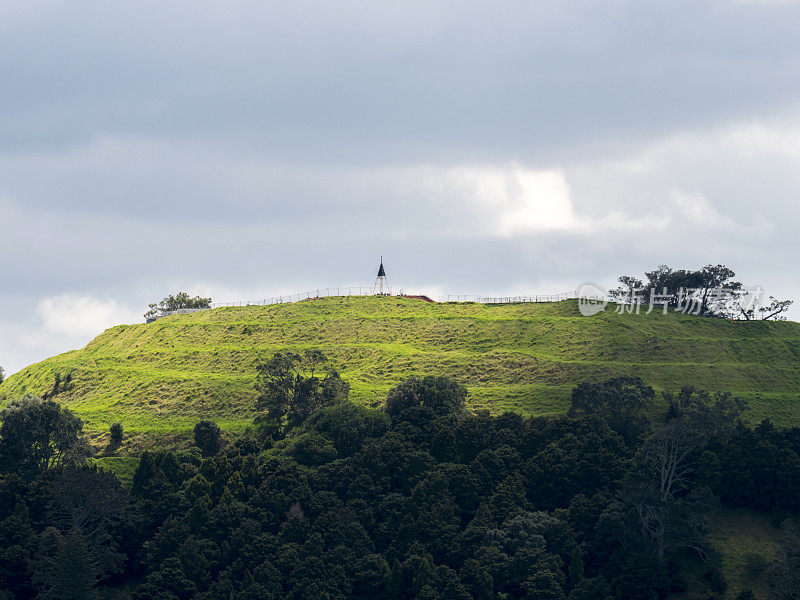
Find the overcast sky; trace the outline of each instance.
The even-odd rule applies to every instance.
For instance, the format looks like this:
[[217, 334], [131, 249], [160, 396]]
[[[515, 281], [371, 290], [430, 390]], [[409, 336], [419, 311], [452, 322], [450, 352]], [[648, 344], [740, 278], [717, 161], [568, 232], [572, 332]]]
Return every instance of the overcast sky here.
[[111, 324], [140, 321], [148, 302], [182, 289], [221, 301], [260, 298], [325, 286], [371, 284], [382, 252], [393, 288], [426, 292], [498, 295], [572, 290], [586, 281], [611, 286], [619, 274], [640, 274], [661, 263], [694, 268], [710, 263], [729, 264], [743, 282], [778, 296], [800, 299], [800, 1], [579, 2], [374, 2], [66, 2], [2, 1], [0, 11], [0, 363], [9, 373], [48, 356], [82, 345]]

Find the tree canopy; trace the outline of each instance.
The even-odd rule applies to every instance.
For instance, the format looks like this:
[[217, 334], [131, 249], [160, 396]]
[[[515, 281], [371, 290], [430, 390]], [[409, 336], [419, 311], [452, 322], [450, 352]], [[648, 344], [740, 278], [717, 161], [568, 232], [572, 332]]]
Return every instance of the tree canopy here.
[[[784, 514], [800, 512], [800, 428], [778, 429], [767, 420], [752, 428], [740, 421], [745, 404], [727, 395], [686, 388], [665, 395], [666, 411], [654, 407], [652, 389], [640, 380], [622, 377], [577, 386], [570, 416], [534, 417], [466, 410], [464, 386], [443, 377], [412, 377], [388, 391], [385, 408], [369, 408], [341, 401], [326, 404], [321, 382], [332, 372], [321, 353], [290, 356], [274, 355], [260, 373], [262, 390], [285, 399], [284, 428], [294, 399], [314, 389], [319, 406], [279, 438], [266, 440], [252, 432], [227, 432], [222, 438], [213, 423], [197, 424], [197, 448], [145, 452], [139, 460], [129, 492], [111, 474], [77, 461], [42, 459], [32, 469], [4, 444], [0, 462], [0, 598], [100, 598], [180, 600], [255, 599], [402, 600], [431, 599], [664, 600], [673, 593], [722, 600], [727, 584], [707, 535], [708, 514], [718, 504]], [[29, 398], [8, 408], [0, 442], [19, 441], [23, 429], [54, 445], [67, 421], [73, 442], [80, 431], [55, 402]], [[797, 594], [798, 526], [788, 519], [781, 548], [766, 569], [776, 592], [789, 599]], [[641, 427], [635, 436], [624, 438], [630, 419]], [[639, 422], [645, 403], [653, 419]], [[700, 567], [683, 568], [690, 553]]]
[[656, 299], [658, 304], [700, 315], [748, 320], [760, 319], [767, 320], [780, 320], [792, 304], [793, 300], [779, 300], [771, 296], [768, 304], [759, 306], [760, 298], [755, 291], [745, 290], [741, 282], [735, 280], [736, 273], [727, 266], [709, 264], [699, 269], [674, 269], [666, 265], [659, 265], [656, 269], [645, 273], [646, 282], [630, 274], [618, 277], [619, 286], [609, 291], [610, 296], [617, 301], [629, 304], [647, 304]]
[[386, 411], [393, 419], [402, 418], [407, 412], [422, 409], [434, 417], [457, 413], [464, 409], [467, 392], [466, 388], [451, 378], [440, 376], [427, 376], [422, 378], [410, 377], [389, 391], [386, 401]]
[[256, 367], [256, 379], [255, 388], [258, 393], [256, 401], [257, 416], [255, 422], [265, 435], [274, 439], [278, 439], [305, 421], [312, 413], [321, 408], [334, 405], [347, 400], [350, 386], [329, 363], [328, 359], [319, 349], [308, 349], [304, 353], [278, 352]]
[[68, 409], [51, 400], [46, 400], [33, 396], [26, 396], [8, 404], [0, 413], [0, 463], [4, 471], [13, 472], [26, 479], [32, 479], [49, 468], [63, 464], [80, 462], [89, 450], [81, 435], [82, 421]]
[[187, 292], [179, 292], [174, 295], [170, 295], [157, 302], [149, 304], [149, 310], [144, 315], [145, 318], [151, 318], [162, 314], [181, 309], [197, 309], [210, 308], [212, 299], [198, 296], [192, 297]]

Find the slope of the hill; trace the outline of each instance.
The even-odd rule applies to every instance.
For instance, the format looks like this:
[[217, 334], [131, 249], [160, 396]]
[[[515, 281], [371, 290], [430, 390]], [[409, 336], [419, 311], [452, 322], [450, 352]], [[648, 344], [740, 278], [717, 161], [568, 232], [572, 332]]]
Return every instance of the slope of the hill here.
[[800, 324], [792, 322], [733, 322], [675, 314], [615, 314], [612, 308], [594, 317], [581, 317], [575, 301], [544, 304], [483, 305], [475, 304], [430, 304], [419, 300], [384, 297], [333, 298], [279, 305], [226, 308], [164, 318], [154, 323], [110, 328], [81, 350], [69, 352], [28, 367], [8, 378], [0, 387], [0, 402], [28, 393], [41, 394], [51, 387], [55, 373], [72, 374], [74, 388], [57, 396], [84, 419], [89, 434], [105, 433], [111, 423], [122, 422], [127, 434], [164, 437], [187, 432], [199, 419], [213, 419], [229, 430], [246, 426], [252, 417], [255, 364], [278, 350], [317, 347], [330, 356], [352, 386], [351, 399], [366, 404], [379, 403], [391, 385], [412, 374], [449, 374], [469, 387], [471, 407], [518, 411], [525, 414], [551, 414], [565, 411], [571, 388], [577, 382], [625, 374], [638, 375], [658, 389], [675, 389], [684, 384], [736, 393], [750, 401], [752, 420], [768, 416], [779, 424], [800, 424]]

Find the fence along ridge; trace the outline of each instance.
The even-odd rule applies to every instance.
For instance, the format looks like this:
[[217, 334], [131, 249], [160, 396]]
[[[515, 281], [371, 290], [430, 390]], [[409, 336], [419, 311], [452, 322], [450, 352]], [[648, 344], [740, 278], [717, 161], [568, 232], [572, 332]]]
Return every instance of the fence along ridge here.
[[[209, 308], [213, 309], [227, 307], [261, 306], [290, 303], [327, 297], [359, 297], [379, 295], [372, 288], [357, 286], [322, 288], [305, 292], [259, 300], [223, 302], [212, 302]], [[535, 303], [554, 302], [579, 298], [579, 291], [554, 294], [496, 297], [490, 297], [475, 295], [447, 295], [445, 302], [492, 304]], [[145, 320], [150, 323], [160, 318], [177, 314], [192, 313], [209, 309], [202, 308], [180, 309], [164, 312]], [[396, 295], [388, 294], [395, 297], [412, 297], [427, 296], [423, 294], [406, 294], [402, 292]]]
[[[258, 300], [248, 300], [225, 302], [212, 302], [211, 308], [273, 305], [329, 297], [367, 296], [379, 295], [372, 288], [359, 286], [351, 286], [347, 287], [321, 288], [304, 292]], [[496, 297], [464, 294], [450, 295], [443, 296], [445, 302], [468, 302], [488, 304], [554, 302], [579, 298], [578, 290], [569, 292], [554, 294], [539, 294], [515, 296], [500, 296]], [[401, 291], [396, 297], [425, 295], [413, 293], [406, 294]]]

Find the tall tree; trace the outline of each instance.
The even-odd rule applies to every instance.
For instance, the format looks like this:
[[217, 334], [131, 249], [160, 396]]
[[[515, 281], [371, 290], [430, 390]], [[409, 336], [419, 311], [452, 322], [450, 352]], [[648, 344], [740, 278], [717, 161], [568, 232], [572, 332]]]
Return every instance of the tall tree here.
[[649, 423], [644, 411], [655, 396], [653, 388], [647, 385], [638, 377], [621, 376], [598, 382], [583, 382], [573, 389], [571, 397], [571, 405], [568, 415], [573, 416], [580, 414], [597, 415], [601, 417], [630, 444], [636, 441], [647, 427]]
[[26, 479], [31, 479], [48, 469], [62, 464], [82, 462], [89, 451], [86, 441], [81, 437], [82, 421], [68, 409], [51, 400], [46, 400], [32, 396], [26, 396], [21, 399], [12, 401], [0, 414], [2, 421], [0, 428], [0, 470], [15, 473]]
[[632, 276], [625, 275], [618, 278], [618, 282], [622, 285], [617, 288], [609, 291], [610, 296], [617, 301], [629, 303], [634, 303], [635, 301], [636, 294], [643, 290], [644, 286], [642, 280]]
[[[256, 422], [268, 436], [275, 438], [283, 435], [303, 422], [315, 411], [326, 406], [331, 406], [346, 400], [349, 394], [349, 383], [342, 379], [336, 370], [329, 367], [327, 357], [319, 350], [311, 349], [302, 354], [287, 352], [277, 353], [265, 362], [256, 367], [257, 372], [255, 389], [259, 392], [256, 403], [258, 414]], [[324, 377], [318, 376], [320, 368], [324, 373]]]
[[195, 425], [193, 430], [195, 445], [199, 448], [204, 456], [210, 456], [216, 454], [220, 448], [220, 443], [221, 429], [217, 424], [211, 421], [204, 420], [199, 422]]
[[637, 456], [637, 468], [628, 476], [622, 491], [622, 498], [635, 513], [640, 531], [652, 544], [660, 560], [669, 548], [692, 548], [705, 558], [707, 550], [704, 540], [706, 516], [717, 500], [707, 487], [691, 488], [690, 474], [695, 470], [695, 455], [711, 440], [726, 437], [733, 429], [745, 408], [744, 402], [725, 394], [711, 395], [686, 388], [681, 392], [678, 404], [680, 412], [663, 427], [656, 431], [644, 442]]
[[88, 542], [78, 529], [72, 528], [63, 533], [54, 527], [48, 527], [40, 537], [40, 547], [38, 557], [32, 562], [33, 570], [33, 580], [40, 592], [39, 598], [63, 600], [93, 599], [98, 597], [96, 587], [99, 580], [100, 570], [97, 560]]
[[110, 533], [111, 529], [119, 523], [125, 512], [126, 496], [118, 479], [111, 473], [99, 470], [95, 468], [69, 468], [60, 470], [49, 487], [50, 497], [49, 512], [50, 522], [56, 525], [63, 531], [77, 531], [80, 535], [80, 539], [87, 545], [92, 557], [92, 562], [97, 566], [98, 574], [113, 573], [121, 570], [125, 556], [118, 551]]
[[700, 314], [718, 314], [725, 305], [727, 299], [737, 293], [742, 288], [742, 284], [733, 280], [735, 272], [731, 269], [723, 265], [712, 265], [708, 264], [699, 271]]

